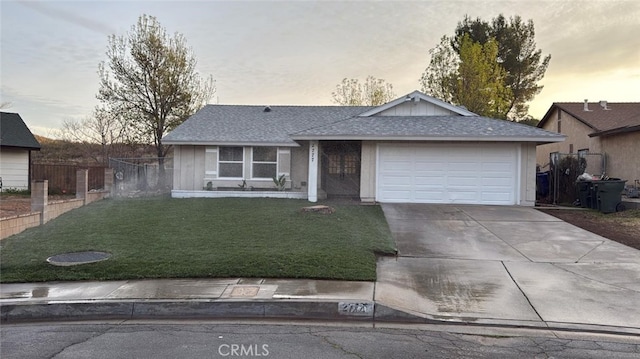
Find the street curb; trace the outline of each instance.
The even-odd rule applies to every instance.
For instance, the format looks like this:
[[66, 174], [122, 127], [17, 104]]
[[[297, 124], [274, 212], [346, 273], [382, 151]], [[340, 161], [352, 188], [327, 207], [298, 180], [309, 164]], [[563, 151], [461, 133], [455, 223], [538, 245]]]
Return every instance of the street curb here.
[[131, 300], [127, 301], [84, 301], [23, 303], [17, 302], [0, 305], [0, 324], [57, 321], [135, 320], [164, 320], [191, 319], [204, 320], [227, 319], [270, 319], [344, 321], [382, 323], [444, 325], [476, 327], [515, 328], [640, 336], [640, 328], [619, 327], [589, 324], [550, 322], [527, 322], [515, 320], [490, 320], [478, 318], [438, 318], [410, 313], [389, 307], [379, 303], [329, 300], [324, 301], [288, 300], [253, 300], [249, 301], [235, 300], [171, 300]]
[[[28, 303], [13, 303], [0, 305], [0, 323], [8, 323], [55, 320], [60, 321], [111, 319], [226, 319], [230, 318], [301, 319], [344, 320], [359, 321], [372, 321], [374, 313], [373, 302], [334, 301], [314, 301], [294, 300], [262, 301], [257, 300], [247, 301], [199, 301], [195, 300], [181, 301], [143, 300], [133, 300], [131, 301], [93, 301], [71, 302]], [[367, 311], [358, 311], [358, 307], [367, 306]]]

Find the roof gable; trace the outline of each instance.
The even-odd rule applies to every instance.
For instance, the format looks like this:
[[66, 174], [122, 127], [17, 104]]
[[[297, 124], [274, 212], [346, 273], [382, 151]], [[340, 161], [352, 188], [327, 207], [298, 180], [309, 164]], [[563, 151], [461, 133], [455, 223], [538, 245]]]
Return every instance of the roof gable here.
[[39, 150], [41, 147], [39, 143], [35, 138], [22, 119], [19, 114], [16, 113], [0, 112], [0, 146], [5, 147], [13, 147]]
[[587, 102], [586, 107], [589, 111], [585, 111], [585, 103], [565, 103], [554, 103], [537, 126], [541, 128], [550, 120], [556, 108], [570, 115], [593, 130], [591, 135], [608, 134], [622, 132], [629, 130], [640, 130], [640, 103], [623, 103]]
[[[472, 116], [478, 116], [478, 115], [463, 108], [448, 103], [418, 91], [413, 92], [387, 103], [376, 107], [359, 115], [363, 117], [372, 116], [395, 116], [399, 115], [418, 116], [428, 115], [445, 116], [449, 115]], [[411, 107], [415, 108], [422, 102], [424, 110], [420, 111], [412, 111]]]

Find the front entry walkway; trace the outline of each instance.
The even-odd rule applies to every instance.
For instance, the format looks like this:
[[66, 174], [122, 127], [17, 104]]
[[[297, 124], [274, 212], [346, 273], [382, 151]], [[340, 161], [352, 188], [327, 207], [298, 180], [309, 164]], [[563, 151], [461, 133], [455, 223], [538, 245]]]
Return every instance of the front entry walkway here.
[[382, 258], [378, 264], [378, 280], [375, 293], [376, 302], [428, 318], [483, 323], [506, 323], [544, 326], [550, 322], [578, 323], [617, 327], [636, 328], [640, 334], [640, 267], [640, 251], [603, 238], [531, 208], [504, 206], [401, 204], [382, 204], [384, 212], [397, 245], [398, 258]]

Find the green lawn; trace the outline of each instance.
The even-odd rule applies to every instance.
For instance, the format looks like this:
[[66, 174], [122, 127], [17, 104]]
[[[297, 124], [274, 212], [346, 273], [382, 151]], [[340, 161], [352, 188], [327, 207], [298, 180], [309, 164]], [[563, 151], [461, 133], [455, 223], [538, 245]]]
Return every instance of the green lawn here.
[[[394, 244], [380, 206], [332, 205], [337, 211], [330, 215], [299, 212], [301, 207], [309, 205], [308, 201], [268, 199], [173, 199], [165, 197], [134, 199], [107, 199], [66, 213], [43, 226], [30, 229], [0, 242], [0, 282], [20, 282], [70, 280], [106, 280], [148, 278], [256, 277], [275, 278], [308, 278], [354, 280], [374, 280], [376, 276], [376, 253], [393, 254]], [[47, 257], [61, 253], [88, 250], [111, 252], [112, 257], [107, 261], [70, 267], [55, 267], [46, 262]]]

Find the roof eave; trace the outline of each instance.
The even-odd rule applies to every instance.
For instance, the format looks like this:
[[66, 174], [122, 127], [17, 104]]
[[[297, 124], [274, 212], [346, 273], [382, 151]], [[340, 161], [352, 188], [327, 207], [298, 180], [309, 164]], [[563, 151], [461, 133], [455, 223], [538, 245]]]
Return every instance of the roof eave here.
[[41, 149], [41, 147], [30, 146], [12, 145], [0, 145], [0, 147], [5, 148], [13, 148], [18, 149], [29, 150], [40, 151]]
[[299, 147], [300, 145], [295, 142], [268, 142], [246, 141], [176, 141], [166, 141], [166, 140], [162, 143], [169, 145], [180, 146], [184, 145], [203, 146], [251, 146], [256, 147], [260, 146], [265, 147]]
[[359, 140], [382, 141], [468, 141], [491, 142], [529, 142], [544, 143], [561, 142], [565, 140], [565, 136], [559, 137], [541, 137], [537, 136], [533, 137], [523, 136], [402, 136], [398, 135], [392, 136], [366, 135], [305, 135], [301, 136], [293, 136], [292, 139], [297, 140]]
[[640, 131], [640, 125], [635, 125], [637, 126], [629, 126], [612, 129], [603, 131], [595, 132], [588, 135], [590, 137], [596, 137], [612, 135], [626, 133]]

